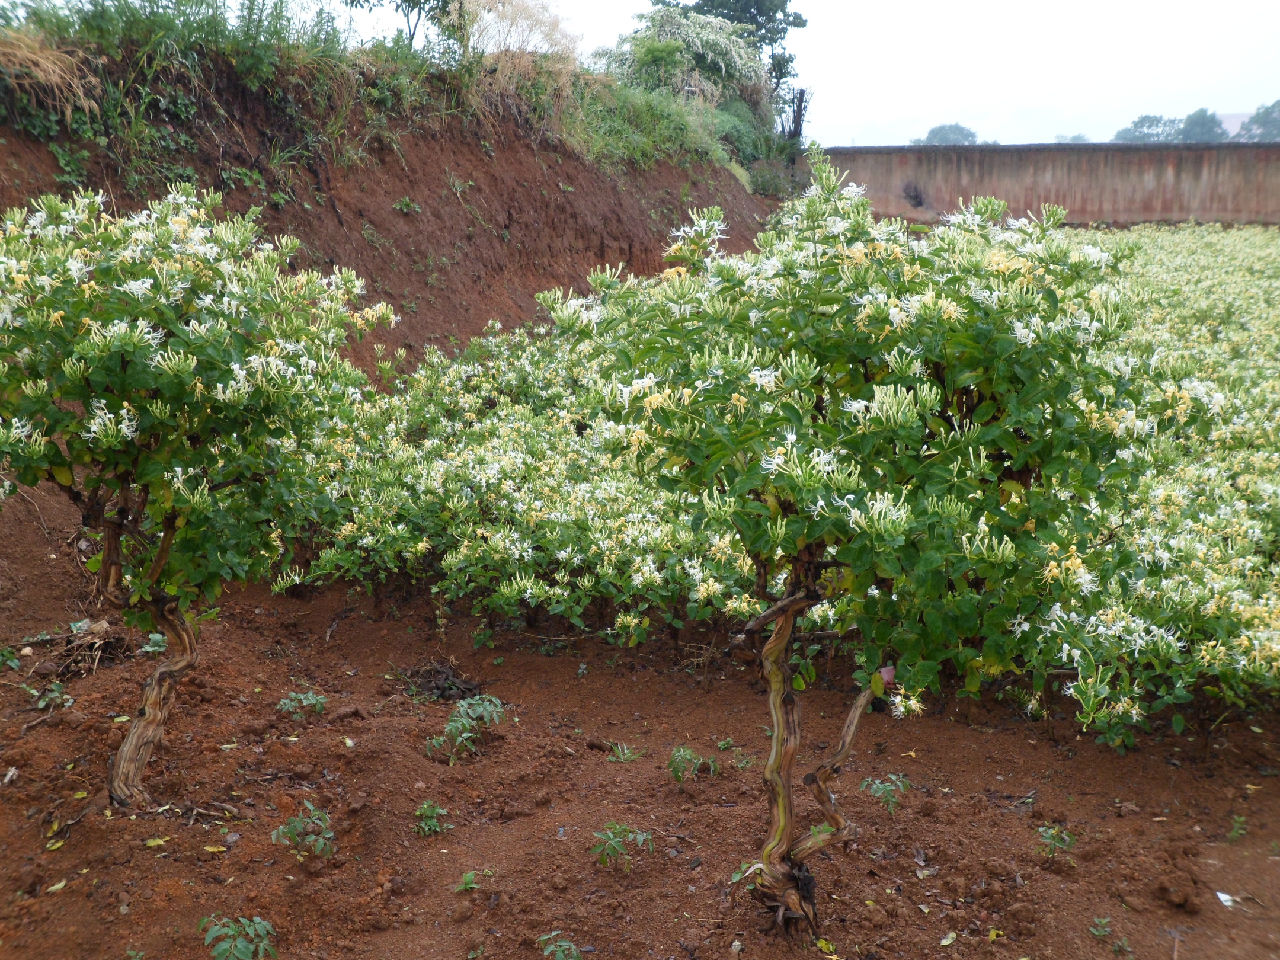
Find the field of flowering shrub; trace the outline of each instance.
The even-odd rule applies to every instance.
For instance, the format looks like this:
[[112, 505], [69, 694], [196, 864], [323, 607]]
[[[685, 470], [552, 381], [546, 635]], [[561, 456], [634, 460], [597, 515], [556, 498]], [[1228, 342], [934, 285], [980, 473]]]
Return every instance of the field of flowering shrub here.
[[1084, 719], [1099, 725], [1140, 718], [1153, 706], [1184, 699], [1192, 685], [1232, 704], [1247, 696], [1247, 689], [1276, 693], [1280, 658], [1280, 395], [1280, 235], [1276, 229], [1185, 225], [1176, 227], [1147, 226], [1091, 238], [1101, 246], [1130, 245], [1134, 253], [1125, 281], [1140, 305], [1139, 320], [1114, 349], [1142, 367], [1147, 406], [1164, 408], [1153, 437], [1141, 449], [1142, 465], [1126, 509], [1107, 519], [1125, 564], [1100, 590], [1101, 602], [1064, 609], [1046, 621], [1045, 644], [1063, 640], [1064, 664], [1080, 668], [1080, 678], [1069, 689], [1081, 701]]
[[[1280, 441], [1275, 388], [1280, 357], [1280, 245], [1275, 229], [1184, 226], [1095, 233], [1065, 230], [1051, 208], [1039, 218], [1009, 218], [999, 203], [979, 201], [930, 232], [874, 219], [865, 199], [820, 166], [814, 188], [784, 207], [753, 255], [722, 255], [715, 211], [704, 212], [675, 238], [670, 271], [646, 280], [598, 270], [588, 297], [543, 296], [551, 324], [478, 338], [456, 359], [430, 350], [424, 364], [371, 389], [333, 353], [341, 327], [366, 326], [386, 313], [345, 311], [355, 279], [282, 278], [280, 254], [245, 221], [215, 225], [205, 204], [185, 195], [129, 220], [80, 216], [98, 201], [47, 202], [7, 215], [0, 280], [0, 493], [48, 479], [64, 489], [100, 533], [102, 594], [184, 632], [185, 606], [216, 596], [219, 581], [246, 577], [305, 537], [310, 564], [282, 571], [277, 582], [421, 580], [445, 600], [464, 599], [495, 623], [540, 611], [627, 645], [692, 620], [739, 629], [797, 588], [797, 562], [809, 564], [788, 680], [799, 688], [812, 679], [813, 631], [854, 653], [863, 684], [894, 663], [897, 707], [910, 711], [948, 668], [971, 690], [1001, 673], [1026, 680], [1012, 689], [1034, 713], [1050, 689], [1076, 698], [1080, 719], [1117, 747], [1148, 721], [1183, 727], [1182, 705], [1198, 696], [1233, 706], [1276, 695], [1280, 654]], [[232, 308], [265, 319], [237, 341], [206, 336]], [[255, 252], [240, 268], [222, 254], [234, 244]], [[308, 377], [284, 376], [295, 352]], [[324, 370], [328, 388], [305, 389]]]
[[[1078, 699], [1081, 718], [1119, 747], [1152, 715], [1181, 729], [1179, 706], [1196, 692], [1232, 703], [1277, 691], [1280, 518], [1275, 390], [1280, 336], [1280, 244], [1273, 229], [1190, 226], [1093, 233], [1055, 229], [1038, 239], [1023, 220], [980, 227], [994, 236], [996, 279], [1049, 254], [1076, 269], [1122, 268], [1082, 290], [1079, 310], [1104, 321], [1080, 340], [1081, 324], [1053, 324], [1015, 309], [1006, 320], [1008, 341], [1025, 349], [1054, 336], [1088, 344], [1088, 362], [1131, 384], [1125, 403], [1077, 400], [1083, 418], [1117, 441], [1113, 459], [1125, 468], [1105, 497], [1079, 500], [1091, 520], [1019, 557], [1027, 601], [999, 625], [1009, 639], [998, 658], [969, 654], [955, 660], [971, 682], [1006, 669], [1029, 674], [1028, 707], [1034, 711], [1046, 681]], [[281, 578], [423, 576], [446, 598], [464, 597], [500, 619], [534, 609], [605, 627], [614, 642], [639, 642], [659, 624], [714, 618], [739, 624], [765, 607], [756, 593], [758, 571], [722, 511], [669, 481], [670, 470], [636, 455], [652, 451], [652, 428], [627, 419], [621, 400], [679, 409], [687, 397], [659, 398], [654, 381], [619, 374], [616, 344], [643, 336], [654, 304], [670, 310], [697, 297], [696, 281], [682, 266], [650, 280], [625, 280], [603, 270], [586, 300], [548, 299], [553, 325], [479, 339], [456, 361], [437, 354], [389, 390], [361, 402], [325, 464], [315, 464], [347, 511], [312, 567]], [[775, 283], [779, 250], [796, 240], [784, 230], [762, 237], [760, 254], [722, 257], [707, 236], [691, 260], [711, 259], [707, 277], [736, 275], [747, 288]], [[873, 581], [808, 611], [807, 628], [839, 631], [858, 645], [859, 615], [880, 590]], [[956, 532], [957, 549], [1009, 564], [1008, 537], [978, 517], [970, 530]], [[741, 411], [767, 394], [780, 373], [743, 358], [743, 388], [725, 399]], [[891, 520], [902, 503], [886, 492], [854, 510]], [[759, 463], [766, 473], [794, 454], [784, 440]], [[975, 230], [973, 212], [940, 232]], [[902, 658], [891, 639], [880, 652], [886, 661]], [[879, 409], [894, 400], [884, 388], [870, 399]], [[887, 362], [911, 367], [907, 348]], [[698, 230], [684, 231], [685, 262]], [[864, 402], [851, 399], [852, 415], [867, 416]], [[783, 211], [794, 219], [809, 197]], [[886, 317], [903, 307], [886, 301]]]

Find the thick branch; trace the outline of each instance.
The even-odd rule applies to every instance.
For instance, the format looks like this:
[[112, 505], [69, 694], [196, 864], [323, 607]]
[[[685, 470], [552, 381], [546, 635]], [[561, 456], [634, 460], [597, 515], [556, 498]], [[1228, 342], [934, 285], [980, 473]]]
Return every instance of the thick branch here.
[[104, 540], [102, 557], [98, 572], [97, 589], [99, 600], [117, 607], [123, 607], [128, 599], [123, 592], [123, 555], [121, 547], [121, 525], [105, 520], [102, 527]]
[[245, 484], [249, 484], [258, 485], [264, 483], [268, 478], [265, 474], [256, 474], [224, 480], [209, 486], [208, 493], [215, 493], [222, 490]]
[[[778, 602], [749, 622], [744, 628], [743, 633], [748, 636], [759, 634], [764, 627], [786, 615], [790, 614], [793, 622], [797, 613], [820, 602], [822, 597], [815, 591], [792, 594]], [[778, 637], [776, 628], [773, 637]], [[787, 631], [789, 639], [790, 626]], [[775, 642], [771, 638], [770, 643]]]
[[792, 850], [792, 859], [800, 863], [832, 843], [852, 839], [854, 826], [843, 815], [829, 786], [830, 780], [837, 775], [850, 754], [857, 727], [873, 695], [872, 689], [869, 685], [856, 699], [848, 715], [839, 741], [831, 756], [812, 773], [805, 776], [804, 781], [813, 792], [831, 832], [813, 834], [802, 839]]
[[147, 585], [153, 586], [157, 583], [167, 563], [177, 528], [177, 514], [172, 511], [164, 517], [162, 538], [146, 578]]

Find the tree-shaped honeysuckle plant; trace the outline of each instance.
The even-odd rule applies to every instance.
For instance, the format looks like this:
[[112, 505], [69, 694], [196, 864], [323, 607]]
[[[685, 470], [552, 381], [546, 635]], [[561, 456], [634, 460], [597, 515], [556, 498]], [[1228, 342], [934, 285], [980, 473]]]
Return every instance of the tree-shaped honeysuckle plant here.
[[100, 602], [122, 609], [141, 626], [164, 631], [169, 655], [145, 684], [142, 702], [109, 774], [110, 797], [120, 804], [149, 803], [141, 777], [174, 701], [178, 681], [198, 660], [192, 608], [215, 599], [224, 583], [262, 574], [285, 553], [290, 536], [324, 510], [325, 492], [309, 480], [308, 459], [322, 455], [324, 431], [362, 390], [363, 376], [338, 354], [350, 332], [390, 317], [387, 307], [352, 310], [361, 283], [346, 271], [329, 277], [287, 271], [296, 240], [263, 241], [252, 218], [216, 219], [220, 197], [182, 186], [137, 213], [116, 217], [104, 211], [102, 196], [46, 197], [6, 213], [0, 223], [0, 477], [5, 487], [51, 482], [71, 500], [102, 550], [89, 561]]
[[[1089, 539], [1126, 466], [1115, 454], [1147, 428], [1133, 413], [1129, 384], [1095, 356], [1124, 320], [1123, 302], [1104, 281], [1110, 258], [1061, 232], [1062, 210], [1047, 207], [1041, 219], [1011, 220], [997, 201], [978, 200], [931, 231], [918, 232], [897, 221], [874, 221], [868, 202], [815, 152], [811, 188], [782, 209], [754, 255], [724, 256], [715, 247], [722, 228], [718, 211], [697, 212], [668, 253], [676, 265], [654, 280], [626, 280], [599, 272], [593, 299], [572, 301], [553, 293], [542, 300], [556, 317], [616, 356], [612, 396], [643, 467], [668, 489], [685, 491], [693, 525], [732, 528], [755, 565], [760, 614], [746, 625], [745, 637], [758, 642], [769, 693], [773, 743], [764, 774], [772, 813], [755, 885], [779, 921], [816, 922], [808, 863], [817, 851], [854, 835], [830, 787], [849, 755], [859, 717], [893, 674], [907, 695], [938, 684], [940, 668], [949, 661], [973, 690], [985, 674], [1024, 668], [1033, 639], [1023, 627], [1063, 589], [1089, 589], [1091, 573], [1078, 558], [1065, 578], [1042, 576], [1052, 557], [1077, 557], [1072, 545]], [[792, 770], [800, 738], [796, 694], [787, 659], [797, 617], [817, 606], [853, 646], [861, 686], [835, 750], [804, 782], [813, 792], [831, 830], [802, 830], [793, 819]]]

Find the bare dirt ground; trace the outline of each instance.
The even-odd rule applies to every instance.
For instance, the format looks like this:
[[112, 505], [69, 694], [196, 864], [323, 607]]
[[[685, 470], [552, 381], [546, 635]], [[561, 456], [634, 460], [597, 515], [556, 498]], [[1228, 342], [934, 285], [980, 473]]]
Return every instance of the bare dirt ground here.
[[[440, 611], [426, 595], [368, 596], [354, 587], [289, 599], [251, 588], [229, 594], [219, 619], [203, 626], [201, 666], [186, 682], [147, 781], [161, 809], [133, 814], [108, 809], [103, 779], [152, 658], [130, 655], [146, 638], [116, 627], [70, 640], [39, 641], [99, 612], [86, 605], [70, 512], [38, 491], [6, 506], [0, 552], [1, 644], [33, 651], [0, 677], [0, 949], [20, 960], [123, 960], [131, 948], [151, 959], [207, 956], [196, 927], [208, 914], [263, 916], [276, 926], [281, 957], [377, 960], [537, 957], [536, 937], [558, 929], [589, 957], [724, 958], [781, 958], [818, 955], [805, 941], [761, 932], [767, 920], [730, 875], [754, 857], [768, 821], [760, 772], [767, 749], [765, 696], [755, 669], [707, 648], [715, 637], [677, 638], [625, 652], [545, 626], [507, 632], [476, 648], [468, 616]], [[1127, 757], [1095, 744], [1066, 718], [1031, 722], [991, 692], [982, 701], [941, 699], [920, 719], [869, 715], [838, 791], [861, 828], [856, 844], [816, 862], [822, 935], [840, 957], [1251, 958], [1280, 956], [1280, 724], [1275, 716], [1205, 716], [1182, 736], [1145, 737]], [[427, 756], [427, 740], [440, 733], [452, 705], [418, 696], [435, 664], [501, 698], [512, 714], [476, 757], [452, 765]], [[331, 814], [337, 854], [301, 862], [269, 836], [308, 801]], [[836, 663], [833, 687], [803, 694], [808, 765], [836, 734], [849, 698]], [[630, 867], [599, 865], [590, 849], [610, 820], [653, 834], [653, 851], [633, 849]], [[719, 774], [675, 783], [666, 762], [678, 744], [718, 761]], [[858, 784], [904, 774], [912, 787], [892, 815]], [[294, 722], [275, 708], [288, 693], [310, 690], [326, 696], [325, 712]], [[427, 838], [414, 832], [414, 811], [427, 799], [447, 809], [451, 830]], [[20, 683], [42, 688], [59, 677], [75, 703], [41, 714]], [[1073, 848], [1047, 858], [1038, 829], [1058, 824], [1076, 839]], [[630, 763], [610, 760], [615, 742], [642, 754]], [[475, 889], [457, 890], [473, 871]]]

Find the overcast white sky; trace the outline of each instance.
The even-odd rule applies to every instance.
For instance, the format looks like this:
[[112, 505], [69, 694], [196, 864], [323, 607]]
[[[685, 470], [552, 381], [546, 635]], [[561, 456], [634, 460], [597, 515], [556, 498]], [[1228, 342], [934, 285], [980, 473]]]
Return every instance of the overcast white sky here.
[[[813, 96], [806, 134], [826, 146], [900, 144], [922, 136], [935, 124], [962, 123], [981, 139], [1007, 143], [1052, 142], [1056, 136], [1083, 133], [1103, 142], [1142, 113], [1181, 117], [1203, 106], [1221, 115], [1253, 112], [1258, 106], [1280, 99], [1280, 3], [1275, 0], [1216, 0], [1212, 3], [1158, 2], [1151, 0], [909, 0], [887, 3], [864, 0], [792, 0], [791, 9], [807, 17], [808, 27], [790, 33], [786, 47], [795, 54], [800, 83]], [[651, 9], [648, 0], [547, 0], [570, 34], [580, 35], [583, 55], [633, 29], [632, 15]]]

